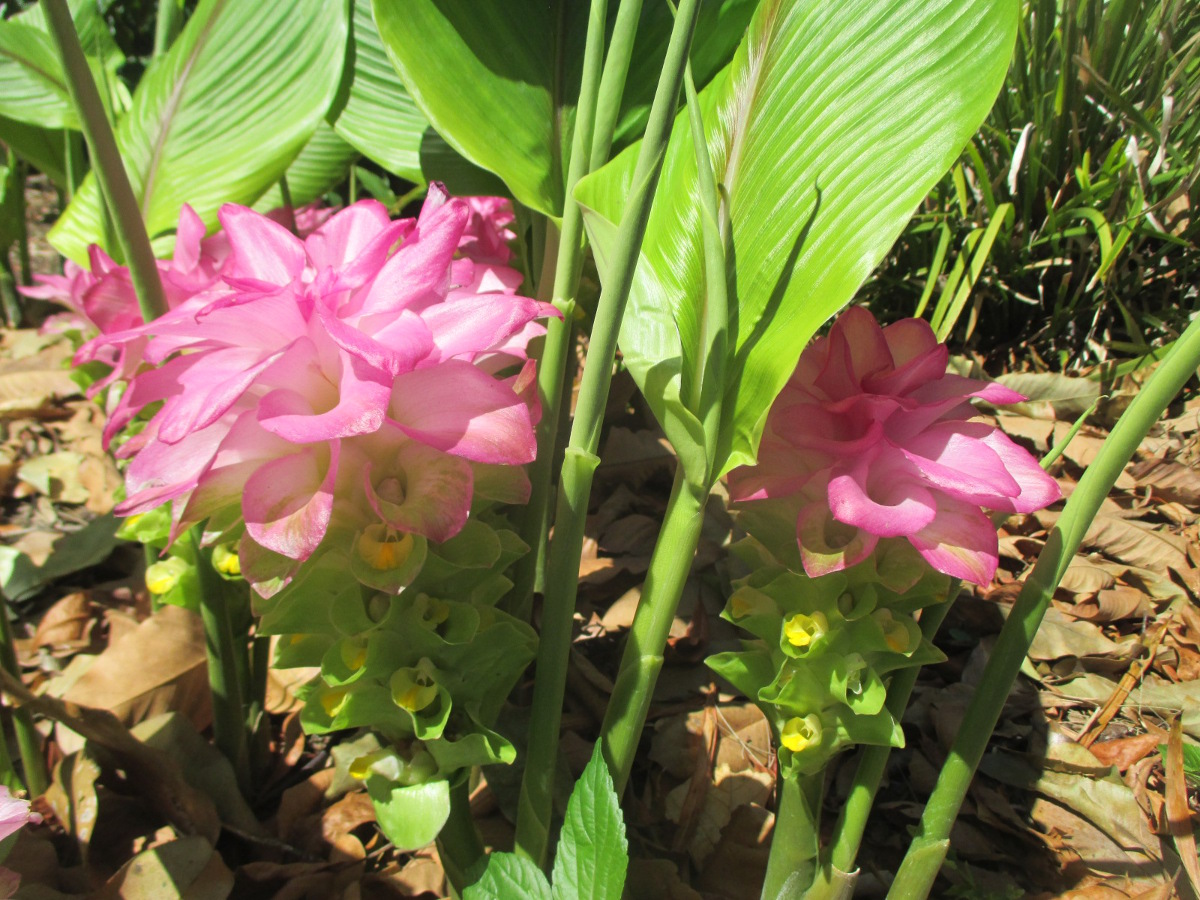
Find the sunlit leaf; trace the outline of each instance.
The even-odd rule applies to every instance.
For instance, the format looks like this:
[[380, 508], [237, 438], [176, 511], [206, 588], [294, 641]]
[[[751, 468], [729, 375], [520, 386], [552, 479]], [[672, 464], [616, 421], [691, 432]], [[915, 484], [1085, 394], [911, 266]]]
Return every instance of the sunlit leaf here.
[[[1009, 0], [855, 0], [834, 6], [815, 0], [763, 0], [732, 63], [700, 95], [710, 154], [726, 198], [720, 219], [727, 243], [734, 351], [724, 370], [724, 405], [719, 445], [708, 467], [714, 475], [754, 460], [766, 412], [793, 369], [803, 347], [823, 321], [842, 307], [886, 252], [923, 196], [955, 159], [985, 115], [1001, 85], [1014, 41], [1017, 5]], [[695, 442], [695, 412], [684, 408], [698, 352], [704, 281], [695, 158], [685, 114], [677, 118], [619, 341], [625, 362], [675, 445]], [[602, 277], [634, 169], [637, 148], [631, 148], [578, 186]]]
[[[286, 177], [293, 205], [297, 207], [307, 204], [319, 198], [342, 181], [359, 155], [359, 151], [347, 143], [326, 123], [322, 122], [287, 170]], [[281, 189], [278, 184], [269, 189], [255, 205], [256, 209], [266, 212], [284, 205]]]
[[[251, 204], [284, 173], [316, 129], [335, 95], [344, 55], [330, 50], [343, 47], [347, 28], [344, 4], [302, 0], [287, 4], [259, 3], [248, 0], [203, 0], [168, 53], [153, 62], [136, 89], [132, 108], [117, 128], [118, 143], [151, 238], [173, 231], [182, 205], [188, 202], [210, 227], [216, 224], [216, 212], [224, 202]], [[102, 242], [101, 199], [96, 180], [90, 175], [49, 236], [62, 253], [81, 261], [90, 242]]]

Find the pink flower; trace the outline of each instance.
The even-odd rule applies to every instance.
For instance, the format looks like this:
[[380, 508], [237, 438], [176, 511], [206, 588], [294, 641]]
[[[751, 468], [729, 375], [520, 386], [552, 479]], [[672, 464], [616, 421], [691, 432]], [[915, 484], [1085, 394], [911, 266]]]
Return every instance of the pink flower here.
[[4, 786], [0, 786], [0, 840], [7, 838], [29, 822], [33, 816], [30, 809], [30, 802], [13, 797], [9, 789]]
[[972, 397], [1003, 405], [1025, 399], [1002, 385], [947, 374], [948, 351], [923, 319], [905, 319], [882, 329], [867, 310], [853, 306], [836, 321], [827, 337], [815, 340], [802, 354], [798, 367], [770, 411], [757, 466], [740, 468], [730, 473], [730, 497], [738, 503], [762, 502], [783, 505], [794, 515], [803, 564], [810, 577], [839, 570], [866, 559], [881, 539], [904, 538], [938, 571], [978, 584], [990, 583], [999, 561], [996, 529], [980, 508], [1008, 512], [1033, 512], [1060, 498], [1059, 488], [1030, 455], [994, 427], [973, 419]]
[[[128, 516], [174, 500], [174, 533], [205, 518], [225, 529], [244, 523], [243, 571], [250, 580], [282, 584], [299, 563], [312, 555], [331, 530], [363, 528], [372, 523], [442, 541], [459, 532], [466, 520], [477, 470], [528, 463], [535, 453], [536, 398], [526, 343], [552, 308], [514, 293], [521, 276], [505, 267], [456, 258], [472, 209], [434, 186], [419, 219], [391, 222], [383, 205], [367, 200], [343, 210], [302, 240], [266, 217], [232, 204], [219, 212], [230, 251], [216, 284], [193, 295], [154, 322], [101, 338], [81, 349], [81, 358], [95, 357], [108, 347], [144, 342], [143, 358], [157, 368], [139, 371], [111, 414], [106, 435], [111, 438], [149, 404], [162, 403], [145, 428], [120, 447], [119, 455], [133, 458], [126, 472], [127, 497], [117, 511]], [[526, 482], [517, 470], [507, 495], [521, 496]]]

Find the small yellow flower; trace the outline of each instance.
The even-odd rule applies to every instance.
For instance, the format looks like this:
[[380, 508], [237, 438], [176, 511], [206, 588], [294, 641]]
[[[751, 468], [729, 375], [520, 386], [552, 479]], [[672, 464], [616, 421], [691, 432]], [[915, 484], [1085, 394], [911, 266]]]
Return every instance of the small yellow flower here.
[[349, 638], [342, 641], [340, 648], [340, 654], [343, 662], [350, 671], [357, 671], [365, 665], [368, 649], [367, 642], [361, 639]]
[[344, 707], [349, 694], [347, 688], [338, 688], [326, 689], [321, 695], [320, 700], [322, 707], [327, 715], [332, 719], [337, 717]]
[[240, 560], [235, 547], [230, 544], [219, 544], [214, 547], [212, 557], [214, 567], [221, 573], [227, 576], [236, 576], [241, 575]]
[[417, 666], [401, 668], [392, 675], [390, 686], [394, 702], [399, 706], [414, 713], [424, 709], [434, 702], [438, 692], [432, 664], [428, 659], [422, 659]]
[[743, 586], [735, 591], [729, 601], [730, 613], [735, 618], [743, 618], [750, 615], [769, 614], [778, 614], [778, 608], [775, 600], [762, 591], [748, 586]]
[[789, 617], [784, 623], [784, 634], [788, 642], [793, 646], [799, 648], [808, 648], [825, 635], [829, 627], [827, 618], [820, 612], [815, 612], [810, 615], [802, 613], [797, 613]]
[[793, 753], [799, 753], [820, 743], [822, 736], [822, 727], [819, 717], [815, 714], [811, 714], [804, 717], [794, 717], [786, 722], [781, 731], [781, 742], [784, 747]]
[[879, 609], [872, 614], [876, 622], [883, 630], [886, 643], [891, 650], [898, 653], [908, 653], [913, 647], [913, 636], [910, 630], [903, 621], [899, 620], [887, 609]]
[[401, 567], [408, 559], [414, 549], [414, 539], [410, 533], [398, 533], [386, 525], [376, 524], [365, 529], [357, 542], [356, 549], [360, 556], [373, 568], [380, 571], [392, 570]]
[[172, 557], [154, 563], [147, 568], [145, 576], [147, 588], [151, 593], [160, 596], [168, 592], [176, 586], [189, 567], [186, 561], [178, 557]]

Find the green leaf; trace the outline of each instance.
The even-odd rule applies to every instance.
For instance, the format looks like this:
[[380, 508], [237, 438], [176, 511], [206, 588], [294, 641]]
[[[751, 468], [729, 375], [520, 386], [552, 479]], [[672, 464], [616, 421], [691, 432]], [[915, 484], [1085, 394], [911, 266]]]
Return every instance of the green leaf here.
[[518, 201], [550, 216], [562, 215], [565, 157], [569, 152], [588, 5], [560, 0], [513, 0], [507, 3], [480, 3], [469, 0], [407, 0], [403, 4], [373, 0], [374, 15], [387, 52], [413, 99], [444, 140], [467, 160], [500, 176]]
[[0, 115], [0, 140], [20, 157], [48, 176], [55, 185], [61, 188], [66, 185], [65, 143], [68, 132], [64, 130], [44, 128], [22, 122]]
[[449, 782], [444, 779], [411, 786], [398, 786], [377, 775], [373, 775], [367, 779], [368, 792], [373, 802], [378, 824], [385, 835], [401, 852], [416, 850], [426, 845], [436, 838], [449, 816], [450, 808]]
[[[817, 327], [844, 305], [886, 252], [920, 200], [955, 159], [988, 110], [1002, 84], [1015, 35], [1017, 5], [1009, 0], [854, 0], [834, 6], [815, 0], [763, 0], [732, 63], [703, 91], [700, 102], [714, 168], [727, 200], [722, 209], [734, 334], [732, 358], [727, 362], [718, 457], [708, 463], [713, 476], [754, 461], [766, 413]], [[672, 442], [679, 448], [693, 445], [698, 412], [684, 407], [698, 355], [704, 281], [695, 156], [685, 113], [677, 117], [619, 341], [627, 365]], [[602, 276], [634, 170], [637, 149], [630, 148], [577, 187]], [[704, 477], [686, 458], [689, 479]]]
[[620, 900], [629, 863], [623, 816], [612, 780], [597, 741], [591, 759], [573, 790], [569, 800], [552, 872], [553, 898], [560, 900]]
[[[346, 142], [326, 122], [321, 122], [304, 148], [288, 168], [286, 175], [293, 206], [299, 207], [317, 200], [344, 180], [352, 165], [359, 156], [359, 151]], [[277, 183], [263, 195], [254, 206], [260, 211], [268, 212], [283, 205], [282, 192]]]
[[492, 853], [488, 859], [487, 866], [480, 880], [466, 889], [463, 894], [464, 900], [511, 900], [518, 897], [524, 900], [552, 900], [552, 892], [544, 874], [531, 860], [511, 853]]
[[351, 38], [341, 93], [330, 119], [340, 137], [384, 169], [410, 181], [422, 181], [420, 154], [422, 136], [429, 125], [400, 80], [389, 60], [371, 10], [371, 0], [354, 0], [351, 23]]
[[12, 20], [2, 20], [0, 24], [0, 115], [49, 128], [79, 128], [78, 121], [71, 103], [62, 69], [49, 34], [33, 26]]
[[[341, 47], [347, 30], [345, 5], [317, 0], [296, 0], [290, 3], [259, 3], [248, 0], [203, 0], [168, 53], [154, 61], [137, 88], [130, 112], [118, 123], [118, 144], [152, 239], [174, 230], [182, 204], [189, 203], [210, 228], [215, 225], [217, 209], [225, 202], [251, 204], [282, 176], [314, 132], [333, 99], [340, 78], [343, 54], [329, 49]], [[67, 256], [82, 262], [88, 243], [103, 241], [101, 198], [96, 178], [89, 176], [50, 234], [52, 244]]]

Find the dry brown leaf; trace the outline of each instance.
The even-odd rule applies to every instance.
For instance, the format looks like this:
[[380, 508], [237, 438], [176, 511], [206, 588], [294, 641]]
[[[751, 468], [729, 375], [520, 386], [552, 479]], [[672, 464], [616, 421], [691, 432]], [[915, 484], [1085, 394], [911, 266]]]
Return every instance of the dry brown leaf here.
[[1200, 473], [1191, 467], [1172, 460], [1153, 457], [1134, 464], [1129, 470], [1130, 475], [1135, 478], [1141, 487], [1151, 486], [1159, 498], [1194, 506], [1200, 505]]
[[699, 889], [707, 893], [728, 897], [754, 897], [760, 894], [770, 848], [770, 837], [774, 822], [774, 815], [760, 805], [740, 806], [733, 814], [728, 825], [723, 831], [719, 842], [696, 884]]
[[67, 833], [73, 836], [85, 854], [96, 824], [99, 808], [95, 785], [102, 771], [97, 762], [84, 752], [75, 752], [61, 759], [55, 767], [51, 784], [45, 796], [59, 822]]
[[1090, 561], [1085, 557], [1077, 555], [1071, 562], [1059, 584], [1059, 588], [1074, 593], [1092, 593], [1113, 587], [1116, 583], [1116, 579], [1113, 573], [1108, 569]]
[[200, 616], [178, 607], [165, 606], [127, 635], [104, 650], [90, 667], [63, 696], [65, 700], [95, 708], [109, 710], [128, 726], [163, 712], [178, 711], [188, 716], [200, 731], [211, 722], [210, 691], [207, 680], [205, 639]]
[[0, 418], [30, 418], [54, 412], [55, 402], [79, 393], [79, 389], [60, 360], [61, 355], [52, 349], [22, 360], [0, 362]]
[[1162, 740], [1162, 735], [1154, 733], [1148, 733], [1129, 737], [1121, 738], [1095, 743], [1089, 748], [1093, 754], [1104, 763], [1114, 766], [1122, 772], [1155, 751]]
[[384, 886], [387, 890], [397, 892], [404, 897], [415, 897], [428, 892], [440, 897], [444, 894], [445, 880], [445, 872], [439, 861], [430, 857], [419, 856], [410, 860], [402, 866], [393, 864], [376, 873], [368, 873], [363, 880], [364, 888], [374, 885]]
[[1118, 643], [1106, 637], [1098, 626], [1065, 616], [1056, 608], [1050, 608], [1030, 647], [1028, 654], [1031, 659], [1051, 661], [1069, 657], [1078, 658], [1100, 656], [1114, 658], [1126, 658], [1138, 648], [1137, 641]]
[[1065, 614], [1094, 623], [1103, 624], [1128, 618], [1150, 616], [1154, 615], [1154, 607], [1149, 597], [1135, 588], [1121, 586], [1107, 590], [1103, 590], [1094, 596], [1082, 598], [1072, 605], [1059, 607]]
[[[720, 841], [722, 832], [738, 807], [749, 804], [764, 806], [773, 788], [774, 778], [771, 773], [751, 770], [734, 773], [726, 766], [718, 766], [713, 772], [712, 780], [693, 824], [693, 835], [687, 847], [690, 856], [699, 866], [710, 856]], [[690, 784], [685, 783], [669, 793], [666, 798], [665, 807], [666, 817], [682, 825], [681, 817]]]
[[321, 825], [322, 834], [332, 845], [341, 837], [347, 835], [355, 829], [364, 824], [375, 821], [375, 815], [373, 803], [365, 791], [355, 791], [347, 794], [327, 808], [322, 814]]
[[1168, 738], [1165, 771], [1166, 777], [1165, 794], [1167, 814], [1171, 833], [1193, 893], [1200, 894], [1200, 860], [1197, 856], [1197, 847], [1188, 802], [1188, 793], [1183, 764], [1183, 733], [1182, 720], [1176, 717], [1171, 724]]
[[47, 610], [38, 625], [32, 641], [32, 649], [45, 647], [51, 650], [74, 652], [89, 644], [91, 633], [96, 623], [96, 616], [89, 595], [84, 592], [74, 592], [63, 597]]
[[1182, 538], [1159, 529], [1152, 529], [1135, 522], [1101, 514], [1094, 519], [1084, 538], [1083, 545], [1102, 551], [1111, 558], [1132, 565], [1164, 572], [1169, 568], [1182, 569], [1189, 568], [1187, 553], [1187, 542]]

